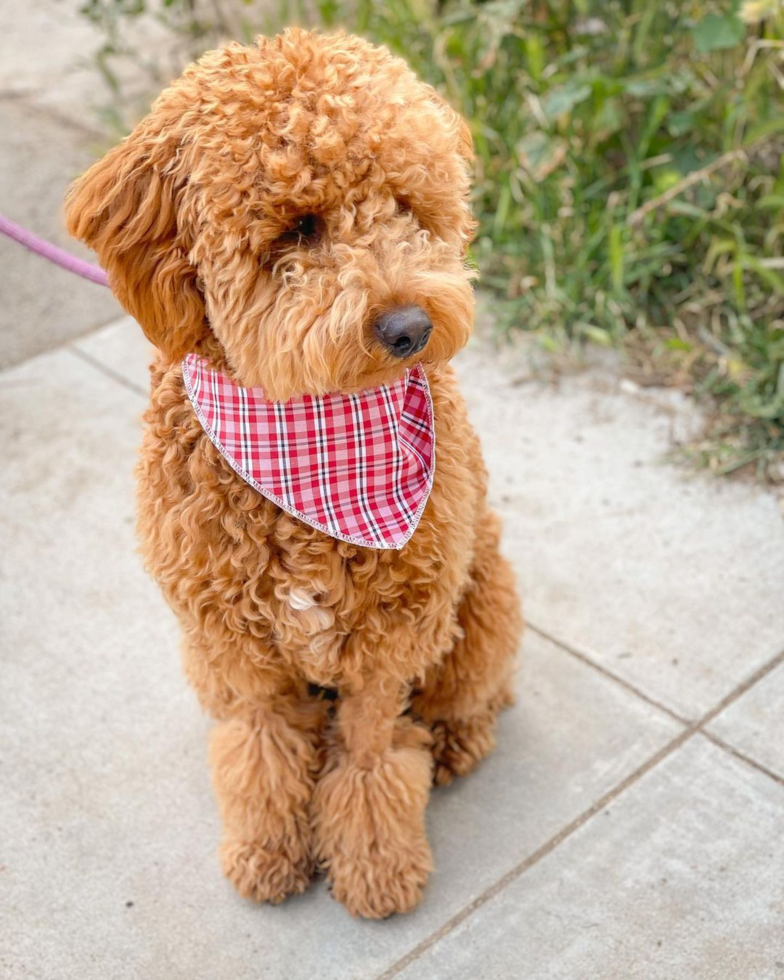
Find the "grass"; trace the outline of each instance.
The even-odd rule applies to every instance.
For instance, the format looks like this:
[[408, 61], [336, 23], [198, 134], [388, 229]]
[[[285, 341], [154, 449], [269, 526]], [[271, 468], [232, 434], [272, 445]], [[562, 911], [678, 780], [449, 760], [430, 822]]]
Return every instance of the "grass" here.
[[[784, 170], [783, 166], [784, 9], [781, 0], [751, 0], [741, 8], [730, 3], [592, 0], [490, 0], [484, 4], [467, 0], [317, 0], [312, 8], [285, 3], [271, 16], [240, 0], [199, 6], [198, 0], [167, 0], [162, 15], [179, 17], [194, 45], [205, 47], [210, 31], [224, 32], [231, 16], [247, 36], [295, 21], [357, 31], [405, 56], [419, 74], [438, 87], [471, 122], [477, 156], [474, 207], [481, 225], [473, 251], [485, 284], [499, 295], [503, 329], [530, 331], [545, 349], [556, 352], [587, 343], [625, 346], [638, 368], [637, 381], [680, 384], [713, 407], [711, 428], [693, 455], [719, 474], [752, 467], [761, 478], [784, 479]], [[131, 0], [89, 0], [94, 18], [103, 9], [117, 10]], [[132, 1], [142, 11], [146, 0]]]

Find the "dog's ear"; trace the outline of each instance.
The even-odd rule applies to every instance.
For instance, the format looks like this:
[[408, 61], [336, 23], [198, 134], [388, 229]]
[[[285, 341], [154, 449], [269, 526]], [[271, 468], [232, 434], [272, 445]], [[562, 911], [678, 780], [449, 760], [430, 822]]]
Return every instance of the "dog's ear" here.
[[196, 348], [207, 332], [204, 302], [198, 286], [196, 269], [188, 262], [188, 243], [178, 226], [177, 207], [185, 182], [174, 173], [175, 148], [166, 146], [165, 140], [147, 138], [140, 128], [96, 163], [71, 186], [66, 199], [66, 218], [69, 232], [92, 248], [107, 272], [110, 285], [123, 306], [140, 324], [149, 340], [173, 361]]
[[470, 126], [463, 116], [459, 116], [459, 151], [461, 156], [470, 164], [474, 162], [474, 144]]
[[469, 166], [474, 160], [474, 144], [471, 129], [466, 119], [451, 106], [440, 94], [436, 89], [428, 85], [427, 87], [430, 102], [435, 105], [446, 118], [450, 128], [457, 136], [457, 151], [460, 156]]

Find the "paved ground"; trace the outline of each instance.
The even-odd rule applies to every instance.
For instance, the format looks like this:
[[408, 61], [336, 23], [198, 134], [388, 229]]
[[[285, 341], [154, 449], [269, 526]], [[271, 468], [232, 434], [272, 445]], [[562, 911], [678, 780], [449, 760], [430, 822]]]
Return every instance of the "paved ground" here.
[[460, 356], [459, 368], [493, 476], [492, 495], [507, 520], [506, 547], [518, 570], [530, 625], [522, 651], [518, 705], [503, 717], [499, 749], [473, 777], [434, 794], [428, 817], [437, 868], [418, 911], [380, 924], [353, 921], [320, 883], [278, 909], [240, 901], [220, 875], [214, 853], [219, 830], [204, 758], [206, 725], [181, 675], [173, 620], [134, 552], [131, 471], [145, 397], [147, 350], [134, 323], [124, 320], [0, 373], [3, 461], [0, 752], [0, 977], [68, 980], [301, 980], [393, 977], [462, 980], [633, 978], [679, 980], [784, 979], [784, 737], [784, 526], [778, 501], [758, 488], [688, 475], [661, 460], [675, 436], [695, 423], [689, 408], [671, 394], [635, 391], [610, 372], [594, 371], [550, 387], [528, 379], [519, 364], [477, 345]]
[[[117, 137], [107, 136], [99, 111], [109, 102], [108, 91], [94, 67], [93, 55], [104, 40], [79, 11], [84, 0], [26, 0], [20, 3], [5, 2], [2, 6], [2, 55], [0, 69], [0, 212], [45, 238], [89, 258], [91, 253], [69, 238], [63, 227], [62, 204], [68, 185]], [[111, 295], [54, 267], [42, 266], [41, 260], [0, 236], [0, 262], [4, 271], [0, 311], [0, 369], [116, 319], [122, 312]], [[150, 84], [147, 75], [122, 64], [123, 105], [145, 104], [140, 94]], [[135, 29], [142, 50], [162, 51], [168, 40], [152, 18], [143, 18]]]

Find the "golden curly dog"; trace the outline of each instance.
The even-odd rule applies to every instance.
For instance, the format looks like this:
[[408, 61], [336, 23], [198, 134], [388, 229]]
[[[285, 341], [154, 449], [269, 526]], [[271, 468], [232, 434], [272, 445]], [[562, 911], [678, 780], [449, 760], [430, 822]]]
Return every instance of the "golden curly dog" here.
[[[359, 38], [291, 30], [278, 37], [207, 53], [164, 92], [135, 131], [74, 183], [67, 202], [69, 229], [97, 252], [117, 296], [158, 349], [138, 471], [139, 528], [145, 559], [183, 625], [185, 670], [205, 709], [216, 719], [209, 753], [223, 824], [221, 865], [241, 895], [276, 903], [306, 888], [316, 868], [325, 868], [335, 896], [355, 915], [378, 918], [415, 907], [433, 864], [423, 825], [430, 786], [466, 773], [493, 748], [497, 712], [510, 702], [510, 677], [522, 627], [513, 576], [498, 552], [499, 522], [486, 504], [486, 472], [448, 360], [467, 342], [473, 320], [472, 274], [463, 261], [473, 227], [467, 199], [472, 144], [466, 124], [399, 59]], [[363, 548], [335, 539], [280, 510], [235, 474], [204, 432], [185, 392], [180, 359], [194, 351], [243, 386], [261, 385], [269, 399], [354, 391], [392, 382], [420, 361], [431, 385], [438, 453], [433, 490], [415, 534], [400, 551]], [[433, 329], [423, 353], [402, 358], [378, 337], [378, 317], [402, 307], [425, 310]], [[334, 702], [314, 693], [314, 685], [337, 691]]]

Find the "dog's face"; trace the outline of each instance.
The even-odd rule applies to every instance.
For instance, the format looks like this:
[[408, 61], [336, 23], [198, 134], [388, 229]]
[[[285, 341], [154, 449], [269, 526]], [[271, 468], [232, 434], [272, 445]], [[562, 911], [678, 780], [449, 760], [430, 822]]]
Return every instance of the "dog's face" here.
[[473, 226], [467, 201], [470, 137], [463, 121], [400, 60], [358, 38], [291, 31], [252, 48], [234, 45], [206, 55], [163, 93], [133, 134], [76, 182], [68, 200], [69, 229], [95, 249], [118, 296], [157, 346], [173, 359], [220, 344], [226, 367], [242, 385], [263, 385], [267, 397], [283, 400], [298, 394], [357, 390], [393, 380], [416, 361], [433, 364], [447, 360], [468, 340], [473, 314], [471, 275], [463, 260]]

